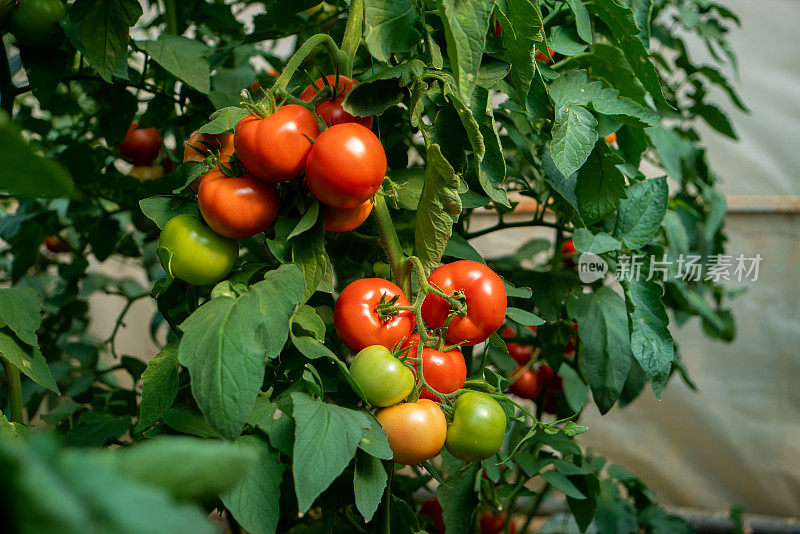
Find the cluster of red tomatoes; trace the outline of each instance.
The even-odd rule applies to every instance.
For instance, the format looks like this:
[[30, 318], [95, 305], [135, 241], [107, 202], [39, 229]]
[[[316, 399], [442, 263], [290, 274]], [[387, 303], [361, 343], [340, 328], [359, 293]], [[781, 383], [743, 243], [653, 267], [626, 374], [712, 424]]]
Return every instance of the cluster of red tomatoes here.
[[[433, 271], [427, 282], [447, 295], [457, 295], [462, 304], [457, 311], [442, 297], [429, 292], [425, 297], [420, 310], [424, 325], [416, 326], [440, 332], [437, 341], [419, 347], [420, 334], [413, 334], [415, 319], [411, 310], [400, 310], [392, 316], [381, 316], [381, 305], [410, 307], [410, 303], [398, 286], [384, 279], [371, 278], [354, 281], [343, 290], [335, 305], [333, 325], [346, 346], [357, 353], [350, 367], [351, 374], [371, 405], [382, 408], [376, 416], [385, 431], [396, 463], [416, 464], [435, 456], [444, 446], [455, 457], [465, 461], [480, 461], [494, 455], [503, 443], [506, 427], [506, 415], [499, 403], [488, 394], [476, 391], [464, 392], [454, 401], [452, 421], [448, 424], [442, 409], [435, 402], [440, 396], [455, 393], [463, 387], [467, 376], [465, 360], [459, 347], [483, 342], [502, 325], [506, 310], [506, 289], [500, 277], [484, 264], [466, 260], [447, 264]], [[419, 353], [424, 386], [417, 402], [404, 402], [417, 386], [416, 365], [413, 360]], [[391, 353], [393, 347], [408, 361], [402, 362]]]
[[[372, 117], [354, 117], [343, 110], [342, 103], [346, 94], [358, 82], [345, 76], [332, 75], [318, 80], [303, 91], [299, 99], [310, 103], [324, 87], [330, 95], [319, 100], [312, 111], [298, 104], [285, 105], [266, 115], [249, 114], [238, 123], [233, 134], [210, 135], [197, 133], [190, 138], [184, 153], [184, 161], [204, 161], [213, 152], [217, 165], [193, 182], [192, 187], [197, 193], [198, 207], [205, 225], [196, 217], [185, 215], [174, 217], [165, 225], [159, 244], [172, 252], [171, 269], [173, 276], [198, 286], [218, 282], [230, 272], [238, 256], [237, 240], [252, 237], [268, 229], [277, 219], [281, 209], [280, 184], [303, 178], [302, 187], [322, 203], [325, 229], [334, 232], [350, 231], [365, 221], [372, 209], [372, 198], [383, 182], [388, 165], [382, 143], [371, 130]], [[317, 117], [326, 125], [321, 133]]]
[[[510, 378], [511, 383], [510, 390], [519, 397], [526, 399], [541, 399], [543, 410], [548, 413], [556, 413], [557, 396], [563, 389], [561, 378], [548, 364], [543, 363], [534, 369], [531, 364], [535, 349], [532, 345], [513, 342], [506, 342], [509, 354], [517, 362], [517, 368], [512, 374]], [[566, 357], [573, 358], [576, 349], [574, 334], [567, 341], [564, 351]], [[501, 333], [501, 337], [514, 337], [516, 333], [513, 328], [507, 326]], [[536, 327], [525, 327], [535, 334], [537, 333]], [[577, 332], [577, 323], [573, 321], [573, 329]]]

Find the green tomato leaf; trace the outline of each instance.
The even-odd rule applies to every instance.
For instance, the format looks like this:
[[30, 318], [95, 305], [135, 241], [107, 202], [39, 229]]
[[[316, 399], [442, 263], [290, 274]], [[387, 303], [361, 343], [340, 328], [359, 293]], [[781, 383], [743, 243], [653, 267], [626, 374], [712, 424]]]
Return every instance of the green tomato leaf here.
[[358, 445], [359, 449], [374, 457], [386, 460], [389, 460], [394, 456], [389, 445], [387, 436], [380, 424], [374, 416], [370, 416], [371, 424], [370, 428], [365, 431]]
[[594, 116], [585, 108], [576, 104], [566, 104], [556, 109], [555, 120], [552, 132], [552, 141], [550, 145], [550, 151], [554, 164], [562, 175], [569, 176], [582, 167], [591, 153], [598, 139], [597, 122]]
[[554, 488], [563, 493], [567, 496], [576, 499], [585, 499], [586, 497], [570, 480], [560, 473], [554, 470], [548, 470], [541, 475], [544, 480], [551, 484]]
[[211, 497], [231, 487], [249, 471], [258, 459], [257, 451], [217, 440], [207, 440], [184, 436], [163, 436], [129, 447], [125, 447], [113, 452], [107, 451], [109, 461], [121, 473], [133, 480], [163, 488], [180, 500], [196, 500]]
[[652, 241], [656, 236], [666, 213], [669, 196], [669, 192], [666, 177], [648, 179], [634, 184], [627, 189], [628, 198], [620, 201], [614, 233], [629, 249], [640, 249]]
[[421, 38], [422, 22], [418, 14], [415, 3], [411, 0], [365, 0], [364, 3], [366, 28], [364, 38], [367, 47], [371, 55], [380, 62], [388, 62], [392, 54], [410, 51], [415, 44], [419, 42]]
[[191, 409], [183, 408], [170, 408], [164, 412], [163, 417], [164, 423], [172, 429], [178, 432], [204, 438], [219, 438], [220, 436], [208, 423], [201, 413]]
[[294, 239], [291, 243], [292, 262], [301, 268], [305, 281], [305, 289], [302, 302], [306, 301], [318, 290], [326, 277], [329, 263], [324, 246], [324, 220], [319, 217], [313, 229], [308, 231], [304, 239]]
[[266, 395], [259, 395], [248, 419], [248, 424], [256, 427], [267, 435], [272, 447], [287, 455], [291, 455], [294, 432], [294, 422], [290, 415], [291, 407], [287, 397], [279, 397], [276, 402], [272, 402]]
[[675, 355], [673, 338], [668, 328], [669, 320], [663, 301], [663, 287], [653, 280], [630, 279], [621, 282], [624, 289], [629, 319], [631, 343], [633, 354], [649, 380], [656, 397], [660, 398], [664, 386], [669, 376]]
[[137, 0], [78, 0], [72, 6], [70, 11], [71, 15], [77, 11], [83, 12], [79, 22], [78, 31], [79, 38], [85, 49], [87, 58], [100, 76], [110, 84], [118, 66], [125, 56], [127, 51], [129, 36], [129, 28], [133, 26], [142, 14], [142, 8]]
[[311, 199], [311, 203], [307, 210], [306, 210], [298, 223], [288, 236], [287, 240], [292, 238], [314, 227], [319, 215], [319, 204], [315, 199]]
[[451, 234], [444, 251], [444, 256], [475, 261], [485, 264], [485, 261], [478, 251], [464, 238], [458, 234]]
[[387, 482], [387, 474], [379, 458], [372, 456], [361, 451], [357, 451], [356, 456], [353, 485], [356, 507], [367, 522], [371, 520], [381, 502]]
[[0, 289], [0, 321], [14, 332], [20, 340], [29, 345], [34, 346], [38, 345], [38, 339], [36, 333], [41, 323], [40, 308], [40, 298], [37, 292], [31, 287], [12, 287]]
[[300, 514], [304, 513], [310, 508], [314, 501], [347, 466], [353, 457], [365, 431], [372, 426], [372, 421], [366, 412], [352, 410], [332, 404], [324, 403], [303, 393], [296, 392], [291, 395], [293, 402], [293, 417], [296, 427], [293, 451], [293, 475]]
[[21, 346], [14, 337], [0, 330], [0, 357], [1, 357], [15, 366], [24, 374], [40, 385], [55, 393], [60, 394], [59, 390], [51, 371], [37, 344], [33, 346]]
[[480, 468], [480, 463], [471, 462], [463, 469], [450, 476], [445, 484], [440, 486], [438, 490], [438, 496], [442, 509], [442, 514], [447, 533], [455, 534], [468, 534], [472, 521], [472, 517], [478, 504], [478, 497], [475, 491], [475, 484]]
[[220, 297], [213, 299], [202, 306], [179, 326], [184, 335], [179, 345], [179, 361], [189, 370], [193, 395], [209, 424], [226, 439], [236, 439], [251, 412], [264, 376], [265, 360], [277, 357], [288, 336], [291, 313], [302, 298], [303, 283], [300, 269], [295, 265], [284, 265], [266, 275], [265, 280], [252, 285], [250, 292], [238, 298]]
[[621, 200], [626, 198], [625, 179], [618, 167], [623, 161], [603, 140], [599, 140], [586, 163], [579, 171], [575, 191], [579, 211], [584, 222], [588, 225], [599, 221], [612, 214], [617, 208]]
[[210, 118], [211, 120], [198, 130], [199, 133], [218, 134], [232, 132], [240, 121], [250, 113], [246, 108], [235, 106], [231, 106], [215, 111]]
[[255, 534], [275, 534], [280, 514], [280, 487], [285, 466], [280, 460], [277, 452], [261, 439], [253, 435], [245, 435], [236, 440], [236, 446], [243, 451], [252, 452], [257, 459], [257, 463], [231, 488], [219, 497], [240, 525], [248, 532]]
[[22, 137], [19, 130], [3, 110], [0, 114], [0, 156], [3, 162], [3, 171], [0, 175], [0, 191], [6, 193], [11, 196], [23, 198], [72, 198], [75, 194], [74, 184], [68, 172], [51, 158], [46, 158], [34, 153]]
[[208, 94], [210, 90], [210, 78], [211, 70], [208, 59], [211, 49], [202, 42], [184, 37], [166, 33], [162, 33], [156, 41], [137, 41], [136, 46], [151, 57], [154, 61], [179, 80], [204, 94]]
[[593, 39], [591, 22], [589, 14], [583, 3], [583, 0], [567, 0], [567, 3], [572, 11], [576, 22], [578, 36], [584, 41], [589, 44], [593, 44]]
[[196, 201], [182, 197], [172, 196], [156, 196], [143, 199], [139, 201], [140, 208], [144, 214], [155, 223], [161, 230], [170, 219], [178, 215], [185, 214], [190, 214], [195, 216], [199, 216]]
[[476, 86], [478, 74], [482, 59], [490, 20], [494, 4], [494, 0], [436, 0], [436, 5], [444, 27], [447, 46], [447, 52], [460, 97], [468, 103]]
[[151, 359], [142, 375], [142, 394], [140, 404], [140, 416], [134, 431], [139, 432], [155, 423], [173, 403], [177, 395], [179, 383], [178, 343], [173, 342], [165, 346], [156, 356]]
[[513, 307], [508, 307], [506, 311], [506, 316], [513, 321], [524, 326], [537, 326], [544, 324], [544, 320], [536, 315], [527, 311]]
[[620, 249], [622, 245], [620, 242], [611, 236], [602, 232], [593, 235], [587, 228], [579, 228], [574, 233], [573, 238], [573, 242], [577, 250], [582, 253], [587, 253], [601, 254]]
[[538, 1], [528, 0], [505, 0], [506, 11], [499, 9], [503, 31], [502, 40], [504, 48], [507, 52], [507, 58], [511, 64], [511, 77], [514, 87], [520, 95], [522, 101], [526, 102], [531, 83], [536, 73], [536, 63], [535, 58], [537, 46], [540, 50], [547, 50], [547, 44], [540, 10]]
[[576, 294], [567, 300], [568, 315], [578, 321], [579, 335], [582, 342], [581, 348], [586, 367], [586, 373], [593, 396], [599, 410], [603, 414], [609, 411], [619, 396], [626, 381], [633, 357], [628, 329], [628, 319], [625, 303], [615, 292], [607, 287], [602, 287], [592, 293]]

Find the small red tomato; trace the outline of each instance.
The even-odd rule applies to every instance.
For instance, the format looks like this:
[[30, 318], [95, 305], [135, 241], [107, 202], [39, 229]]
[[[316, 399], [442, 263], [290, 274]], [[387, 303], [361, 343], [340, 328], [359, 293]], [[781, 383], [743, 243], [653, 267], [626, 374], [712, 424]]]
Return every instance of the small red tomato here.
[[270, 115], [260, 118], [249, 114], [239, 122], [234, 133], [234, 148], [241, 162], [247, 170], [258, 178], [268, 182], [281, 182], [298, 178], [303, 171], [312, 146], [312, 141], [319, 133], [316, 120], [310, 111], [300, 105], [285, 105]]
[[[361, 124], [367, 128], [372, 128], [373, 116], [361, 117], [354, 116], [343, 110], [342, 103], [347, 93], [360, 82], [345, 76], [339, 75], [337, 80], [337, 75], [329, 75], [324, 78], [330, 87], [335, 90], [335, 96], [318, 102], [315, 108], [317, 115], [329, 126], [349, 122]], [[304, 89], [300, 96], [301, 101], [310, 102], [322, 88], [326, 85], [322, 77]]]
[[160, 152], [163, 140], [161, 133], [154, 127], [142, 129], [137, 128], [138, 122], [133, 120], [123, 140], [117, 148], [119, 153], [124, 157], [128, 159], [135, 165], [145, 165], [149, 164], [155, 160]]
[[545, 395], [544, 400], [542, 406], [542, 410], [546, 413], [553, 414], [553, 415], [557, 414], [558, 402], [558, 391], [548, 389], [545, 391]]
[[495, 20], [494, 30], [494, 34], [499, 37], [502, 37], [502, 26], [499, 20]]
[[[568, 338], [568, 339], [565, 345], [565, 355], [570, 355], [570, 353], [573, 357], [576, 350], [576, 345], [577, 337], [573, 335]], [[578, 325], [577, 321], [573, 321], [572, 326], [576, 333], [578, 331]]]
[[362, 125], [354, 123], [343, 123], [332, 126], [319, 135], [312, 148], [306, 164], [306, 184], [313, 195], [322, 202], [333, 207], [344, 208], [354, 207], [370, 199], [380, 187], [386, 174], [387, 164], [386, 154], [380, 141], [374, 133]]
[[52, 253], [61, 253], [68, 252], [72, 249], [58, 236], [47, 236], [44, 241], [45, 247]]
[[370, 199], [361, 204], [351, 208], [337, 208], [326, 205], [323, 205], [323, 210], [325, 225], [325, 230], [335, 232], [344, 232], [352, 230], [361, 225], [369, 216], [373, 208], [373, 204]]
[[[549, 63], [550, 59], [543, 52], [539, 51], [538, 50], [535, 56], [535, 60], [540, 61], [544, 63]], [[550, 57], [553, 57], [554, 51], [548, 47], [548, 50]]]
[[[428, 282], [436, 286], [448, 295], [455, 291], [463, 293], [467, 309], [466, 316], [456, 315], [449, 324], [446, 338], [448, 343], [474, 345], [485, 340], [501, 326], [505, 317], [507, 302], [506, 290], [502, 279], [487, 266], [479, 262], [468, 260], [461, 260], [437, 268], [428, 278]], [[427, 326], [438, 329], [444, 325], [451, 311], [450, 305], [442, 298], [433, 294], [427, 294], [422, 306], [422, 316]]]
[[431, 518], [435, 527], [439, 534], [445, 534], [445, 528], [441, 506], [436, 496], [433, 496], [424, 502], [420, 509], [420, 513]]
[[[462, 353], [457, 347], [446, 352], [423, 346], [422, 353], [422, 371], [426, 384], [431, 388], [443, 394], [449, 394], [463, 387], [467, 376], [466, 364]], [[408, 355], [416, 358], [418, 351], [419, 334], [415, 334], [403, 343], [402, 347], [409, 347]], [[426, 388], [421, 391], [420, 397], [435, 401], [439, 401], [439, 397]], [[416, 368], [412, 366], [412, 372], [416, 375]]]
[[[499, 534], [505, 531], [504, 530], [507, 514], [503, 512], [497, 513], [488, 513], [482, 514], [479, 521], [480, 523], [481, 534]], [[516, 534], [516, 525], [513, 521], [510, 521], [508, 530], [509, 534]]]
[[227, 177], [216, 167], [203, 177], [198, 192], [198, 203], [201, 214], [208, 225], [219, 235], [233, 239], [242, 239], [254, 236], [270, 227], [277, 217], [280, 206], [280, 198], [274, 184], [266, 183], [248, 174], [237, 177]]
[[538, 380], [541, 386], [547, 390], [562, 391], [562, 382], [560, 377], [548, 364], [544, 364], [537, 369]]
[[[520, 365], [524, 365], [531, 359], [533, 350], [531, 346], [518, 343], [508, 342], [506, 344], [510, 356]], [[515, 332], [510, 326], [506, 326], [501, 333], [501, 337], [511, 337], [515, 336]]]
[[519, 397], [527, 399], [532, 399], [537, 397], [541, 391], [541, 387], [536, 374], [530, 369], [518, 365], [517, 369], [510, 378], [511, 382], [510, 390]]
[[390, 349], [401, 340], [411, 335], [414, 324], [413, 312], [403, 310], [396, 316], [384, 320], [377, 314], [377, 307], [382, 301], [387, 303], [395, 296], [399, 297], [395, 305], [410, 307], [410, 303], [398, 286], [390, 281], [378, 278], [367, 278], [354, 281], [343, 290], [336, 302], [334, 310], [334, 326], [343, 343], [355, 353], [371, 345], [381, 345]]

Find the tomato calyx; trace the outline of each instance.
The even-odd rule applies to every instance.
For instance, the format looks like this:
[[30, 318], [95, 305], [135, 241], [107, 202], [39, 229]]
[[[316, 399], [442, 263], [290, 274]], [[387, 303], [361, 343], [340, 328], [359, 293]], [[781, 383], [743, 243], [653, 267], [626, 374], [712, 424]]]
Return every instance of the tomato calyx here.
[[389, 321], [393, 318], [398, 316], [401, 311], [413, 311], [413, 307], [401, 306], [396, 306], [400, 296], [395, 294], [389, 301], [386, 301], [386, 296], [385, 294], [381, 296], [380, 301], [375, 310], [381, 320], [385, 321]]

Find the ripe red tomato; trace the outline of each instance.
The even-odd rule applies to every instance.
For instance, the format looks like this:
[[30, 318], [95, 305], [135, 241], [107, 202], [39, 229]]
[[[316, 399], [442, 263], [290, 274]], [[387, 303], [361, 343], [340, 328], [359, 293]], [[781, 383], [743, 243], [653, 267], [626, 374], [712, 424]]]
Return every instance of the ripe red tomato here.
[[438, 454], [444, 445], [447, 434], [447, 423], [443, 412], [435, 402], [427, 399], [422, 399], [415, 403], [403, 403], [380, 410], [376, 416], [388, 438], [389, 445], [393, 453], [394, 462], [407, 465], [413, 465], [429, 459]]
[[363, 203], [351, 208], [337, 208], [326, 205], [323, 205], [323, 210], [325, 225], [325, 230], [336, 232], [344, 232], [352, 230], [361, 225], [369, 216], [373, 208], [373, 202], [368, 199]]
[[123, 140], [117, 148], [120, 154], [128, 159], [135, 165], [147, 165], [154, 161], [160, 152], [163, 140], [161, 133], [154, 127], [141, 129], [137, 128], [138, 122], [133, 120]]
[[[504, 530], [507, 515], [505, 512], [495, 513], [488, 512], [481, 515], [479, 522], [480, 524], [481, 534], [499, 534], [505, 531]], [[516, 525], [513, 520], [509, 522], [508, 534], [516, 534]]]
[[[508, 342], [506, 344], [510, 356], [520, 365], [524, 365], [531, 359], [533, 350], [531, 346], [518, 343]], [[513, 337], [515, 334], [514, 330], [510, 326], [506, 326], [501, 333], [501, 337]], [[536, 327], [528, 327], [532, 329]]]
[[[569, 337], [565, 345], [565, 355], [570, 355], [574, 356], [576, 349], [576, 342], [577, 340], [575, 335]], [[578, 332], [578, 324], [576, 321], [572, 321], [572, 326], [575, 332]]]
[[424, 502], [420, 509], [420, 513], [426, 515], [431, 518], [435, 527], [439, 534], [445, 534], [445, 528], [441, 506], [436, 496], [433, 496]]
[[495, 20], [494, 30], [494, 34], [499, 37], [502, 37], [502, 26], [499, 20]]
[[527, 399], [532, 399], [537, 397], [541, 391], [541, 387], [537, 375], [530, 369], [519, 366], [510, 378], [511, 382], [510, 390], [519, 397]]
[[[456, 291], [462, 291], [465, 297], [467, 310], [467, 316], [455, 316], [450, 323], [446, 338], [448, 343], [455, 344], [463, 342], [467, 345], [474, 345], [486, 339], [501, 326], [505, 317], [507, 302], [506, 291], [502, 279], [487, 266], [479, 262], [468, 260], [460, 260], [438, 268], [428, 277], [428, 282], [437, 286], [446, 294]], [[422, 316], [428, 327], [437, 328], [443, 326], [451, 310], [449, 304], [439, 296], [427, 294], [422, 306]]]
[[[455, 391], [464, 386], [467, 375], [466, 363], [460, 350], [456, 348], [446, 352], [423, 346], [422, 355], [422, 371], [427, 385], [440, 393], [447, 394]], [[409, 348], [409, 356], [416, 357], [418, 348], [419, 334], [414, 334], [401, 345]], [[438, 396], [427, 389], [422, 389], [420, 397], [438, 402]], [[416, 369], [412, 366], [412, 371], [416, 378]]]
[[332, 126], [319, 135], [312, 148], [306, 164], [306, 183], [312, 194], [323, 203], [338, 208], [355, 207], [372, 197], [379, 188], [386, 174], [387, 164], [386, 154], [380, 141], [368, 128], [356, 123], [343, 123]]
[[381, 301], [389, 302], [392, 297], [399, 296], [396, 304], [402, 306], [410, 306], [410, 303], [398, 286], [391, 282], [380, 278], [365, 278], [353, 282], [344, 289], [336, 302], [334, 312], [334, 326], [343, 343], [355, 353], [371, 345], [381, 345], [390, 349], [397, 343], [411, 334], [414, 324], [413, 312], [403, 310], [396, 316], [383, 321], [375, 309]]
[[561, 391], [562, 389], [562, 382], [560, 377], [548, 364], [544, 364], [538, 368], [537, 373], [539, 382], [543, 388], [548, 390]]
[[[367, 128], [372, 128], [373, 116], [361, 117], [354, 116], [343, 110], [342, 103], [347, 93], [360, 82], [345, 76], [339, 75], [337, 80], [337, 75], [329, 75], [325, 77], [328, 85], [336, 91], [336, 97], [320, 101], [315, 107], [315, 111], [320, 118], [329, 126], [349, 122], [361, 124]], [[300, 96], [300, 100], [310, 102], [325, 85], [322, 77], [304, 89]]]
[[[535, 56], [535, 60], [540, 61], [544, 63], [549, 63], [550, 59], [542, 52], [538, 50]], [[554, 51], [548, 47], [548, 51], [551, 58], [552, 57], [554, 53]]]
[[216, 167], [206, 174], [201, 182], [198, 193], [198, 205], [205, 222], [219, 235], [233, 239], [242, 239], [251, 237], [267, 229], [276, 220], [280, 207], [280, 200], [277, 190], [273, 184], [261, 181], [249, 174], [237, 177], [227, 177]]
[[545, 391], [545, 395], [544, 400], [542, 406], [542, 410], [546, 413], [553, 414], [553, 415], [557, 414], [558, 402], [558, 396], [559, 392], [555, 390], [549, 390], [549, 389]]
[[68, 252], [72, 249], [58, 236], [54, 235], [45, 237], [44, 244], [48, 251], [52, 253], [61, 253]]
[[241, 163], [256, 177], [268, 182], [281, 182], [298, 178], [303, 170], [312, 147], [312, 139], [316, 138], [319, 132], [316, 120], [310, 111], [300, 105], [285, 105], [275, 112], [263, 118], [259, 118], [254, 115], [248, 115], [239, 122], [234, 133], [234, 146]]

